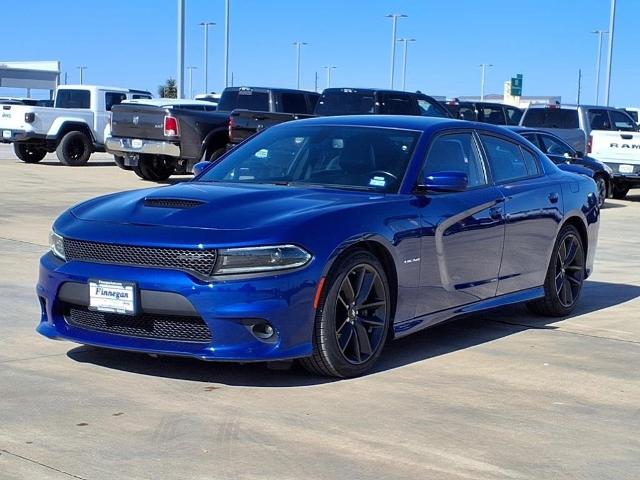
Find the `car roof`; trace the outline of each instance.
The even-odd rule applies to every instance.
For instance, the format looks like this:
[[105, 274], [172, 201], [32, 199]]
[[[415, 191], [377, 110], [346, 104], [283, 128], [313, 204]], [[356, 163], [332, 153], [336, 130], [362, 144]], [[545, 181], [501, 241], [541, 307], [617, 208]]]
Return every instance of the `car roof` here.
[[178, 105], [205, 105], [211, 107], [213, 102], [201, 100], [179, 99], [168, 98], [150, 99], [144, 99], [133, 99], [125, 100], [121, 103], [130, 104], [135, 104], [150, 105], [155, 106], [166, 107]]
[[595, 109], [615, 110], [619, 110], [619, 108], [610, 106], [599, 105], [579, 104], [580, 105], [574, 104], [534, 104], [527, 107], [530, 109], [560, 109], [577, 110], [578, 108]]

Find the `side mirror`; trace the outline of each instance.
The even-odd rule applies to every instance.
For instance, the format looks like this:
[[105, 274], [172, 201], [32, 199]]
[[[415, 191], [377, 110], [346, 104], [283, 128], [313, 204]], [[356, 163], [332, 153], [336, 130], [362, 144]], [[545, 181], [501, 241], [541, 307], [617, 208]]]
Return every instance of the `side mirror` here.
[[210, 161], [200, 161], [193, 166], [193, 172], [194, 176], [198, 176], [199, 175], [208, 167], [212, 164]]
[[427, 175], [418, 187], [419, 189], [428, 191], [441, 192], [461, 192], [466, 190], [468, 186], [468, 177], [465, 173], [458, 171], [444, 171], [442, 172], [437, 172]]

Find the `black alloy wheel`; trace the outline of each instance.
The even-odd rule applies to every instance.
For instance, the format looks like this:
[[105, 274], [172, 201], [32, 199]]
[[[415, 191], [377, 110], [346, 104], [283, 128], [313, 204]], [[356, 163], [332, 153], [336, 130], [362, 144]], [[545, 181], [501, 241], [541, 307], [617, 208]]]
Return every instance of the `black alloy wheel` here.
[[595, 178], [596, 186], [597, 186], [598, 200], [599, 207], [601, 208], [603, 207], [607, 197], [607, 183], [604, 177], [598, 174]]
[[392, 320], [391, 298], [386, 273], [378, 258], [369, 251], [358, 249], [347, 253], [337, 260], [326, 278], [317, 310], [313, 334], [313, 354], [299, 361], [308, 370], [316, 374], [343, 378], [361, 375], [372, 368], [382, 352]]
[[527, 306], [532, 312], [546, 316], [559, 317], [569, 315], [576, 306], [581, 293], [586, 274], [586, 265], [585, 250], [581, 236], [574, 225], [565, 225], [559, 232], [546, 275], [544, 285], [544, 297], [528, 303]]

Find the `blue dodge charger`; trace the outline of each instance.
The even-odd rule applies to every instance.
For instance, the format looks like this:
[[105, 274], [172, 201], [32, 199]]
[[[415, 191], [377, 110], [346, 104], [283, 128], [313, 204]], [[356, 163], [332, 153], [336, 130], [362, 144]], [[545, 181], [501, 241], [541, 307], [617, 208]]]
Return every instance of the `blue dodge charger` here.
[[118, 193], [91, 199], [69, 209], [55, 221], [50, 237], [50, 251], [41, 258], [37, 292], [42, 310], [38, 331], [45, 336], [109, 348], [222, 361], [267, 361], [298, 358], [309, 371], [323, 375], [350, 378], [371, 369], [388, 339], [398, 338], [461, 314], [524, 301], [538, 314], [557, 316], [569, 315], [578, 301], [584, 281], [591, 273], [597, 240], [600, 214], [596, 186], [591, 178], [562, 171], [526, 139], [501, 127], [457, 120], [393, 116], [352, 116], [301, 120], [269, 128], [202, 169], [192, 181], [171, 186]]

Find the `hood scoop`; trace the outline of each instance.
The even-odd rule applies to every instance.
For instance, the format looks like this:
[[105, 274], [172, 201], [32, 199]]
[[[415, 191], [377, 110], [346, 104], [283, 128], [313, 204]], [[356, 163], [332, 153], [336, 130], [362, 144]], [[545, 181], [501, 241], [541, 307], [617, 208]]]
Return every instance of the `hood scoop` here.
[[206, 202], [199, 200], [192, 199], [172, 198], [144, 198], [144, 206], [151, 207], [165, 208], [176, 209], [188, 209], [196, 207], [205, 204]]

